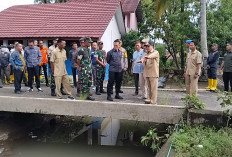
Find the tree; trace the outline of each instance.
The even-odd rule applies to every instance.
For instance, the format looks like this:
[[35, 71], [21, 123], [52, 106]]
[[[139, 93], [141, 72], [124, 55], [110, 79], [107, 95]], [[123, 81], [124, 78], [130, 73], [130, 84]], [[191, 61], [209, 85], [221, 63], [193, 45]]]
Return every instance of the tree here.
[[157, 8], [157, 4], [155, 1], [149, 0], [144, 0], [142, 4], [143, 5], [144, 19], [145, 23], [144, 24], [140, 24], [140, 31], [144, 36], [150, 35], [151, 38], [156, 39], [154, 38], [159, 38], [163, 40], [166, 45], [166, 48], [169, 52], [174, 61], [176, 69], [180, 69], [179, 61], [178, 57], [181, 51], [182, 65], [181, 63], [182, 70], [184, 67], [184, 57], [185, 55], [183, 51], [185, 46], [183, 41], [189, 38], [195, 39], [199, 39], [199, 30], [191, 20], [190, 17], [193, 16], [192, 19], [197, 18], [197, 15], [194, 15], [192, 9], [190, 5], [193, 2], [190, 0], [185, 0], [186, 5], [182, 3], [184, 2], [183, 1], [173, 0], [158, 21], [157, 16], [157, 12], [154, 12], [154, 9]]
[[[204, 57], [208, 57], [207, 40], [207, 33], [206, 16], [206, 0], [200, 0], [201, 7], [200, 11], [201, 23], [201, 51]], [[157, 0], [157, 6], [156, 10], [157, 14], [157, 18], [160, 18], [165, 11], [171, 4], [174, 0]], [[183, 0], [182, 2], [184, 2]]]
[[200, 12], [200, 17], [201, 23], [200, 21], [201, 37], [201, 52], [203, 56], [205, 59], [205, 61], [208, 56], [207, 40], [207, 29], [206, 20], [207, 22], [206, 17], [206, 0], [200, 0], [200, 7], [201, 5]]

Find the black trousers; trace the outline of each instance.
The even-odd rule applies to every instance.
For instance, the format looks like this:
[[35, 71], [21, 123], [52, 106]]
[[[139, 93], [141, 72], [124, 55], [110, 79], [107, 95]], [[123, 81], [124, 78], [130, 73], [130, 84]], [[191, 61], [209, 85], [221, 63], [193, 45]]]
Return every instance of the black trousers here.
[[116, 84], [115, 86], [116, 90], [116, 95], [119, 94], [121, 84], [122, 78], [122, 72], [113, 72], [109, 71], [109, 78], [107, 86], [107, 95], [110, 96], [111, 96], [111, 92], [113, 91], [114, 81]]
[[231, 87], [231, 93], [232, 91], [232, 72], [223, 72], [223, 76], [224, 86], [224, 91], [229, 91], [229, 83]]
[[[120, 82], [120, 91], [121, 89], [121, 88], [123, 80], [124, 74], [125, 72], [122, 70], [120, 78], [121, 79]], [[116, 86], [115, 87], [116, 89]]]
[[77, 68], [72, 67], [73, 81], [75, 87], [77, 87], [76, 75], [77, 73]]
[[217, 79], [217, 68], [210, 68], [207, 70], [208, 78], [211, 79]]
[[43, 69], [46, 82], [47, 85], [48, 83], [47, 70], [47, 65], [45, 64], [41, 65], [43, 66], [39, 66], [39, 67], [40, 76], [42, 71], [40, 70]]
[[137, 73], [132, 74], [134, 75], [135, 89], [135, 93], [138, 93], [139, 79], [139, 74]]
[[40, 88], [40, 80], [39, 76], [40, 74], [39, 65], [37, 66], [31, 67], [27, 67], [28, 73], [28, 86], [33, 89], [33, 85], [32, 87], [34, 77], [35, 75], [36, 87], [37, 89]]
[[23, 74], [24, 73], [20, 70], [18, 70], [14, 69], [14, 80], [15, 92], [22, 90], [21, 89], [21, 85]]

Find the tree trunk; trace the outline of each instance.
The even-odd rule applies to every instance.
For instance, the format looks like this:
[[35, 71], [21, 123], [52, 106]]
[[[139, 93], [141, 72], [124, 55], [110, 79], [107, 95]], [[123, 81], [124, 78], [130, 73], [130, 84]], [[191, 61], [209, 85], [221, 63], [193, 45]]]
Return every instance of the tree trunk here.
[[204, 59], [208, 57], [207, 39], [207, 32], [206, 17], [206, 0], [200, 0], [200, 7], [201, 5], [200, 11], [201, 9], [200, 13], [200, 17], [201, 21], [200, 19], [201, 23], [200, 21], [201, 37], [201, 52], [204, 58]]
[[[181, 60], [181, 69], [183, 70], [185, 65], [184, 56], [184, 41], [182, 40], [184, 40], [182, 37], [181, 42], [181, 56], [180, 54]], [[184, 5], [184, 0], [181, 0], [181, 16], [182, 14], [181, 19], [181, 24], [183, 27], [184, 21], [184, 16], [183, 15], [184, 11], [184, 7], [185, 3]]]

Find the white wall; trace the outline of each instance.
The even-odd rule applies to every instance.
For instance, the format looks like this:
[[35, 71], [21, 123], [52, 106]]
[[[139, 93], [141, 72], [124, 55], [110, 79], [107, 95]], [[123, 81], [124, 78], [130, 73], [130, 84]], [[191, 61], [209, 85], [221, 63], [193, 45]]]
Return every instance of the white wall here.
[[108, 26], [103, 35], [101, 39], [103, 41], [104, 45], [104, 50], [108, 51], [107, 52], [113, 48], [113, 41], [117, 39], [121, 39], [121, 35], [117, 24], [117, 21], [114, 15], [113, 18], [112, 17], [111, 21]]
[[117, 144], [118, 135], [120, 128], [120, 120], [118, 119], [105, 118], [102, 123], [101, 126], [101, 145], [109, 145], [113, 146]]

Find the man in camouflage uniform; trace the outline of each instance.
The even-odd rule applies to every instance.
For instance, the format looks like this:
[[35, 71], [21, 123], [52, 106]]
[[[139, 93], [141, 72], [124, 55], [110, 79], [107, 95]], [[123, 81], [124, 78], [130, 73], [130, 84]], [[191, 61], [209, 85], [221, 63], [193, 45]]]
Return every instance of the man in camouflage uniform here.
[[80, 48], [80, 51], [78, 51], [78, 56], [77, 65], [79, 66], [78, 69], [78, 87], [80, 87], [81, 95], [82, 98], [87, 100], [91, 100], [94, 101], [95, 99], [90, 96], [90, 88], [92, 84], [92, 68], [91, 55], [90, 50], [89, 48], [92, 42], [93, 42], [91, 38], [87, 37], [84, 40], [84, 47]]
[[[79, 76], [79, 69], [78, 71], [79, 67], [77, 63], [78, 59], [78, 54], [81, 49], [83, 49], [84, 45], [85, 46], [84, 42], [84, 38], [80, 38], [79, 43], [80, 41], [80, 47], [78, 47], [77, 52], [74, 56], [74, 61], [75, 63], [73, 64], [76, 64], [78, 72], [78, 79], [79, 79], [80, 74]], [[78, 82], [77, 80], [77, 97], [80, 97], [81, 92], [80, 85], [79, 86]]]
[[103, 83], [105, 76], [106, 60], [106, 52], [107, 51], [103, 50], [103, 43], [102, 41], [98, 41], [98, 44], [99, 50], [95, 51], [95, 55], [94, 56], [96, 60], [97, 63], [96, 72], [97, 70], [96, 75], [96, 95], [101, 95], [101, 93], [106, 93], [103, 89]]

